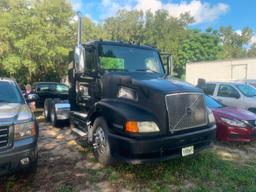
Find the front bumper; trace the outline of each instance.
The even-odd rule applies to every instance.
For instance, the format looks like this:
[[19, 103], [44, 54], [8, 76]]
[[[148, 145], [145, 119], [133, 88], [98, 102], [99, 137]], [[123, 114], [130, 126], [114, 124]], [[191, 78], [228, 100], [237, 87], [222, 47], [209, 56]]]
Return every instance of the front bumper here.
[[203, 130], [190, 132], [184, 134], [173, 136], [169, 136], [151, 139], [143, 139], [138, 140], [138, 139], [129, 138], [113, 134], [109, 134], [109, 139], [111, 150], [112, 155], [116, 158], [124, 161], [136, 164], [138, 163], [160, 161], [180, 157], [182, 156], [181, 151], [183, 147], [194, 146], [194, 152], [196, 153], [209, 146], [214, 139], [215, 141], [216, 133], [216, 126], [214, 126], [207, 128]]
[[256, 129], [248, 128], [241, 128], [229, 127], [227, 131], [227, 137], [223, 139], [224, 141], [235, 142], [249, 142], [256, 141]]
[[[6, 149], [2, 151], [0, 151], [0, 176], [3, 175], [8, 174], [20, 169], [25, 169], [28, 167], [37, 160], [37, 153], [38, 155], [37, 146], [37, 140], [34, 138], [28, 138], [19, 141], [15, 141], [13, 147], [9, 149]], [[20, 161], [25, 158], [29, 158], [29, 164], [26, 165], [22, 165]]]

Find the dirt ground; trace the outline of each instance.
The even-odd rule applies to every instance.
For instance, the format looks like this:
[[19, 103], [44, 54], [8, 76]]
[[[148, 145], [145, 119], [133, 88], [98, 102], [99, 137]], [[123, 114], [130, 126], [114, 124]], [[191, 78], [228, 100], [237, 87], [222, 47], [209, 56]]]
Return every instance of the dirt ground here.
[[[102, 166], [96, 162], [93, 156], [91, 148], [83, 146], [71, 132], [71, 131], [68, 127], [58, 128], [53, 127], [47, 123], [41, 121], [40, 126], [39, 151], [39, 159], [37, 172], [29, 176], [17, 176], [12, 181], [12, 176], [3, 182], [9, 182], [9, 187], [10, 191], [55, 191], [61, 191], [65, 192], [72, 191], [117, 191], [129, 191], [126, 187], [118, 184], [118, 182], [110, 182], [107, 172], [110, 170], [106, 169], [101, 173]], [[242, 163], [245, 161], [248, 162], [256, 160], [256, 144], [234, 144], [216, 143], [213, 147], [217, 154], [221, 156], [224, 159], [238, 161]], [[8, 191], [8, 186], [3, 189], [0, 183], [0, 191]]]
[[[21, 188], [25, 191], [69, 191], [69, 186], [76, 186], [75, 189], [85, 191], [92, 191], [90, 183], [88, 178], [92, 172], [91, 170], [96, 170], [101, 168], [101, 164], [94, 161], [93, 156], [91, 149], [83, 146], [82, 143], [77, 143], [78, 141], [72, 133], [71, 135], [71, 130], [67, 127], [61, 128], [57, 128], [53, 127], [47, 123], [42, 122], [40, 125], [40, 136], [38, 144], [39, 144], [39, 157], [38, 168], [35, 174], [28, 176], [18, 176], [22, 178], [17, 179], [15, 177], [15, 185], [10, 191], [20, 191]], [[113, 191], [111, 187], [106, 183], [98, 183], [98, 188], [104, 191]], [[7, 181], [11, 183], [11, 178]], [[0, 189], [0, 191], [4, 189]]]

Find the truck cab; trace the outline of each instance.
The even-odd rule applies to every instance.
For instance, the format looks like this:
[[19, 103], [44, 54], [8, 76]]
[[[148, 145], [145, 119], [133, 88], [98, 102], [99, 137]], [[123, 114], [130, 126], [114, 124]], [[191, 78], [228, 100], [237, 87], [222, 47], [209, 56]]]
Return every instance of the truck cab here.
[[93, 145], [95, 157], [103, 164], [110, 164], [117, 159], [133, 163], [138, 163], [162, 160], [189, 155], [193, 154], [209, 146], [215, 138], [216, 127], [214, 117], [210, 110], [206, 107], [202, 91], [199, 89], [187, 83], [171, 78], [169, 74], [165, 70], [159, 52], [153, 47], [121, 42], [99, 41], [94, 41], [83, 44], [79, 44], [74, 51], [74, 61], [70, 64], [69, 77], [70, 83], [69, 102], [71, 106], [70, 119], [72, 130]]

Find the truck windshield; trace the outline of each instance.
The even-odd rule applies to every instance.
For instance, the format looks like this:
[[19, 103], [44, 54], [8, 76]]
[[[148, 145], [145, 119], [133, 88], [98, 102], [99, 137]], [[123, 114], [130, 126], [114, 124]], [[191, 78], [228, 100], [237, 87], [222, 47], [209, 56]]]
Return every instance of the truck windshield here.
[[254, 87], [244, 84], [240, 85], [236, 85], [236, 86], [244, 95], [248, 97], [252, 97], [256, 96], [256, 89]]
[[225, 106], [223, 105], [211, 97], [206, 95], [204, 96], [207, 107], [211, 108], [209, 109], [216, 108], [221, 108]]
[[24, 103], [24, 101], [17, 87], [13, 82], [5, 81], [0, 81], [0, 103]]
[[126, 46], [106, 45], [101, 45], [99, 49], [99, 57], [101, 68], [105, 70], [114, 70], [130, 72], [143, 72], [160, 74], [164, 74], [164, 72], [159, 55], [156, 51], [148, 49], [139, 48]]

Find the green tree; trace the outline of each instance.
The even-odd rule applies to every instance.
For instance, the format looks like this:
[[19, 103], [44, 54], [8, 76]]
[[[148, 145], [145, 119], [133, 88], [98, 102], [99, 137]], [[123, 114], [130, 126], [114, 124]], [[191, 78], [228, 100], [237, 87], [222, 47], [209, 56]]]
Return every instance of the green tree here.
[[246, 48], [248, 45], [253, 33], [251, 28], [247, 27], [243, 28], [243, 29], [240, 34], [234, 31], [232, 27], [230, 26], [226, 27], [221, 27], [219, 30], [220, 37], [223, 47], [223, 51], [221, 57], [224, 58], [233, 58], [246, 57], [247, 55], [247, 50]]
[[74, 33], [71, 21], [73, 14], [71, 5], [64, 0], [57, 0], [53, 1], [47, 0], [13, 0], [9, 1], [1, 2], [0, 39], [2, 43], [0, 46], [1, 53], [0, 60], [1, 71], [3, 70], [7, 76], [13, 76], [20, 82], [25, 82], [45, 80], [58, 80], [65, 74], [69, 50], [74, 44]]
[[119, 11], [118, 11], [116, 16], [110, 17], [105, 20], [103, 26], [104, 30], [108, 33], [110, 40], [121, 41], [128, 41], [133, 42], [140, 43], [143, 41], [144, 37], [144, 25], [143, 12], [141, 11], [131, 11], [121, 10]]
[[[103, 29], [103, 25], [101, 24], [97, 24], [92, 21], [89, 17], [83, 17], [82, 30], [83, 31], [82, 36], [82, 41], [84, 42], [96, 40], [105, 39], [109, 39], [110, 37], [110, 35]], [[77, 32], [77, 25], [75, 22], [76, 30]]]
[[248, 56], [251, 57], [256, 57], [256, 43], [254, 43], [254, 45], [253, 43], [248, 51]]
[[210, 28], [205, 31], [207, 32], [202, 32], [198, 30], [189, 30], [187, 36], [183, 42], [182, 41], [181, 45], [178, 50], [178, 61], [176, 66], [176, 71], [178, 72], [178, 76], [184, 75], [185, 65], [188, 61], [189, 62], [203, 61], [214, 60], [218, 59], [222, 49], [217, 31], [214, 31]]

